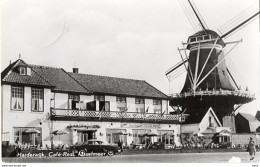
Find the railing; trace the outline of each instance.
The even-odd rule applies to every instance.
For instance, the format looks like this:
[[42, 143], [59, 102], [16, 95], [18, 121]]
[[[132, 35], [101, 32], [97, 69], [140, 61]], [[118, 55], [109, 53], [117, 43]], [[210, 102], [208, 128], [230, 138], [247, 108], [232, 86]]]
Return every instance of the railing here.
[[[79, 120], [82, 119], [102, 120], [106, 120], [123, 121], [121, 122], [128, 121], [134, 121], [157, 122], [168, 122], [175, 121], [180, 122], [184, 121], [187, 116], [188, 115], [178, 114], [160, 114], [144, 113], [128, 112], [108, 111], [99, 111], [79, 110], [58, 109], [51, 109], [51, 118], [54, 119], [62, 119], [69, 118], [70, 120], [74, 118]], [[180, 119], [183, 118], [184, 116], [184, 119]]]
[[255, 94], [252, 94], [248, 91], [236, 91], [220, 90], [209, 90], [205, 91], [196, 91], [194, 92], [190, 91], [192, 92], [177, 93], [171, 94], [170, 97], [177, 98], [179, 98], [191, 96], [202, 96], [217, 95], [221, 95], [226, 96], [231, 95], [235, 96], [251, 98], [255, 98]]

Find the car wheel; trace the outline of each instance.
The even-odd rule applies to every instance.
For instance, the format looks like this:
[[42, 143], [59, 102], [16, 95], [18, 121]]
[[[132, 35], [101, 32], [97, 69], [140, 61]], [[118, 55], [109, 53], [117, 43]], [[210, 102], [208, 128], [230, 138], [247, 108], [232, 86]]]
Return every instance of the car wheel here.
[[108, 151], [107, 154], [109, 156], [113, 156], [114, 154], [114, 152], [112, 151]]
[[79, 150], [78, 155], [80, 157], [81, 157], [85, 156], [86, 152], [85, 150]]

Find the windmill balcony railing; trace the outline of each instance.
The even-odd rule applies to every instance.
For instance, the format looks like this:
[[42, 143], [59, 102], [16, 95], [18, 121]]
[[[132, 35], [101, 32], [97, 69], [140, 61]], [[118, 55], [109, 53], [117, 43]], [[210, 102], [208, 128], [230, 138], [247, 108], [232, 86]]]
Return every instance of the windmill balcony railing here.
[[159, 122], [163, 123], [163, 122], [167, 123], [172, 122], [182, 122], [186, 120], [187, 115], [183, 114], [161, 114], [145, 113], [129, 112], [109, 111], [99, 111], [81, 110], [75, 109], [77, 110], [63, 109], [51, 108], [51, 118], [54, 120], [67, 120], [65, 119], [72, 120], [82, 120], [105, 121], [103, 120], [112, 121], [120, 121], [125, 122], [123, 121], [130, 122]]
[[193, 91], [181, 93], [178, 93], [170, 94], [170, 97], [177, 98], [179, 98], [191, 96], [202, 96], [217, 95], [221, 95], [226, 96], [231, 95], [235, 96], [251, 98], [255, 98], [255, 94], [251, 94], [249, 91], [235, 90], [237, 91], [221, 90], [206, 90], [204, 91], [200, 90], [202, 91], [197, 91], [193, 92]]

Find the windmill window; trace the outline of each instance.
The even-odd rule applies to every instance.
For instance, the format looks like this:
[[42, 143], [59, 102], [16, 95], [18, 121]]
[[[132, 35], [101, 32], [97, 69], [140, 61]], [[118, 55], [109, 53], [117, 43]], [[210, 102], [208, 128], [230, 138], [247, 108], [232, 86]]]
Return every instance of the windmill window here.
[[205, 35], [204, 38], [204, 40], [209, 40], [210, 39], [210, 35]]
[[199, 41], [203, 40], [203, 36], [199, 36], [198, 38], [197, 36], [197, 41]]
[[196, 37], [191, 37], [190, 40], [190, 42], [196, 42]]

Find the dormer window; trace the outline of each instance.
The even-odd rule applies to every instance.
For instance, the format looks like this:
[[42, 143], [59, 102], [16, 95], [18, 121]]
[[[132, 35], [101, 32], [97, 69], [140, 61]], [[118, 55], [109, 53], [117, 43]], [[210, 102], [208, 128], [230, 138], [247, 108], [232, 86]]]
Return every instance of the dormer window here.
[[26, 68], [24, 67], [20, 67], [19, 70], [20, 74], [22, 75], [26, 75]]
[[19, 74], [22, 75], [31, 75], [31, 69], [28, 67], [21, 66], [17, 69], [19, 69]]

